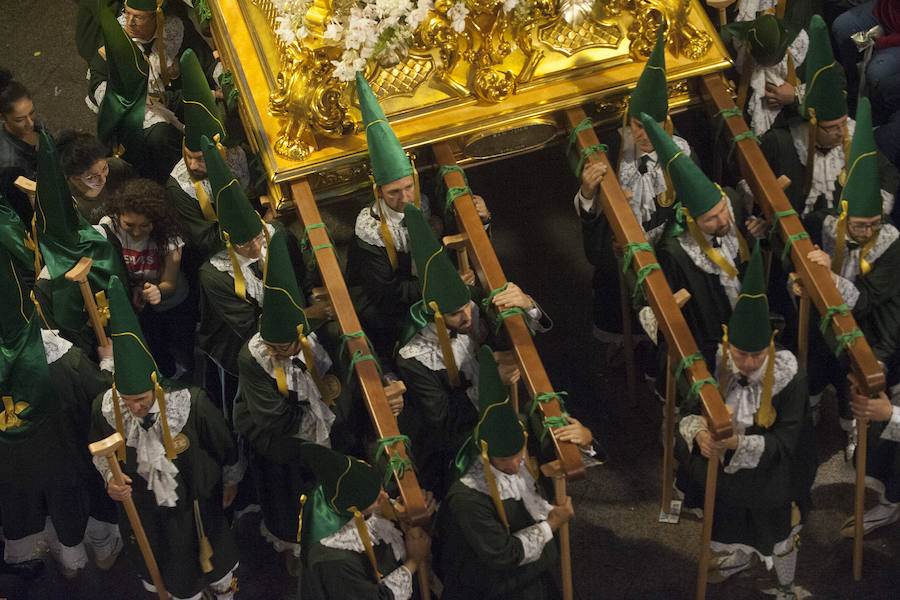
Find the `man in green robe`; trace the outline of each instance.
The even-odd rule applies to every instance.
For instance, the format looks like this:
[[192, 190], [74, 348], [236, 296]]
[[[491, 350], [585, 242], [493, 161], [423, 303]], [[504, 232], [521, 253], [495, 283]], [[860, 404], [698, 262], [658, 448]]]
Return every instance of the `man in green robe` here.
[[[782, 127], [775, 127], [760, 137], [761, 149], [776, 176], [785, 175], [792, 180], [785, 192], [794, 210], [804, 216], [815, 210], [839, 212], [837, 204], [848, 170], [847, 155], [850, 140], [857, 123], [849, 117], [844, 89], [845, 80], [840, 65], [834, 60], [830, 38], [824, 21], [816, 14], [809, 25], [809, 49], [805, 65], [806, 87], [798, 117]], [[899, 179], [896, 170], [885, 156], [878, 152], [880, 190], [888, 215], [891, 211]]]
[[[411, 204], [407, 204], [403, 213], [410, 239], [411, 253], [418, 272], [423, 298], [410, 308], [407, 330], [402, 338], [397, 360], [398, 371], [409, 392], [408, 400], [397, 421], [401, 432], [410, 437], [424, 487], [441, 497], [449, 484], [449, 465], [477, 419], [478, 379], [477, 346], [490, 335], [488, 322], [471, 298], [471, 293], [452, 264], [444, 247], [437, 240], [421, 212]], [[546, 331], [553, 325], [537, 304], [515, 284], [509, 282], [484, 305], [499, 326], [500, 312], [509, 311], [523, 315], [533, 331]], [[508, 384], [518, 381], [518, 368], [505, 364], [504, 375]]]
[[[305, 600], [408, 600], [414, 597], [414, 576], [418, 568], [423, 568], [430, 545], [430, 536], [420, 527], [403, 526], [403, 532], [390, 520], [395, 512], [381, 485], [381, 478], [374, 468], [363, 461], [316, 444], [303, 444], [303, 460], [314, 473], [318, 484], [308, 498], [303, 496], [302, 514], [298, 516], [297, 540], [302, 540], [305, 551], [305, 568], [301, 580], [301, 597]], [[426, 508], [433, 512], [434, 505], [432, 500]]]
[[444, 588], [442, 598], [446, 600], [477, 598], [488, 600], [503, 600], [513, 598], [524, 600], [559, 598], [559, 555], [553, 533], [574, 515], [570, 497], [563, 505], [553, 506], [540, 495], [533, 477], [524, 463], [526, 436], [514, 410], [490, 348], [483, 345], [479, 351], [479, 420], [457, 463], [459, 477], [450, 488], [438, 514], [438, 532], [442, 545], [436, 553]]
[[733, 436], [715, 442], [710, 435], [696, 394], [683, 400], [675, 450], [678, 463], [677, 488], [685, 493], [685, 507], [702, 507], [708, 460], [720, 461], [711, 543], [715, 556], [710, 568], [710, 582], [719, 582], [751, 566], [754, 554], [770, 569], [775, 567], [778, 583], [777, 600], [795, 599], [793, 586], [797, 557], [797, 537], [810, 507], [810, 492], [816, 468], [811, 426], [806, 409], [806, 388], [804, 374], [798, 371], [797, 360], [790, 351], [775, 349], [773, 332], [770, 325], [763, 264], [757, 243], [750, 260], [737, 303], [731, 316], [715, 363], [718, 382], [726, 406], [732, 410]]
[[110, 352], [102, 371], [76, 347], [53, 331], [43, 329], [16, 262], [4, 246], [0, 246], [0, 310], [4, 315], [0, 329], [0, 393], [4, 400], [0, 421], [0, 491], [3, 533], [6, 539], [5, 560], [11, 564], [23, 564], [36, 557], [37, 547], [42, 541], [48, 544], [65, 577], [72, 580], [87, 563], [84, 539], [92, 546], [96, 564], [103, 570], [110, 569], [122, 547], [114, 508], [103, 490], [103, 483], [92, 468], [87, 437], [91, 402], [96, 395], [109, 386], [112, 359]]
[[[178, 387], [162, 379], [149, 352], [125, 291], [118, 278], [110, 280], [110, 326], [116, 370], [111, 388], [97, 396], [92, 409], [91, 440], [98, 441], [118, 431], [126, 440], [119, 457], [125, 477], [123, 486], [113, 482], [106, 457], [94, 457], [94, 465], [107, 482], [107, 492], [112, 499], [120, 502], [129, 496], [133, 500], [167, 589], [174, 598], [196, 598], [208, 587], [218, 600], [232, 600], [236, 588], [233, 572], [237, 566], [238, 554], [234, 539], [223, 512], [223, 487], [238, 485], [227, 466], [233, 463], [234, 449], [230, 432], [221, 414], [198, 388]], [[119, 510], [127, 552], [147, 589], [154, 590], [124, 509]]]

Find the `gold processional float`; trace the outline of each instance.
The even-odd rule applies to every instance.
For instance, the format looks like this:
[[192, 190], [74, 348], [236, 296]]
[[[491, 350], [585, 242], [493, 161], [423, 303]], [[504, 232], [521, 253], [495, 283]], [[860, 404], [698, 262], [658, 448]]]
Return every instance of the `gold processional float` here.
[[595, 124], [620, 122], [626, 103], [662, 26], [666, 28], [670, 108], [678, 111], [700, 102], [698, 78], [728, 68], [730, 59], [698, 0], [210, 0], [215, 43], [241, 94], [241, 116], [251, 143], [265, 165], [273, 207], [289, 209], [285, 183], [306, 177], [319, 201], [368, 185], [367, 150], [352, 79], [357, 70], [364, 72], [404, 148], [411, 153], [436, 142], [449, 142], [459, 163], [465, 165], [518, 154], [547, 145], [566, 131], [563, 110], [582, 105]]

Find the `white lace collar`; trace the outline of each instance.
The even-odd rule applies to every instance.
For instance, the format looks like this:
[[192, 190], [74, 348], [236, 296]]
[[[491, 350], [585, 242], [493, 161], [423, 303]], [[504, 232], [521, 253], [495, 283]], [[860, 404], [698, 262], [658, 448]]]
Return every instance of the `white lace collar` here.
[[[811, 212], [820, 195], [825, 195], [827, 202], [827, 210], [833, 208], [834, 196], [838, 177], [846, 162], [843, 145], [839, 144], [823, 155], [818, 151], [814, 153], [814, 159], [812, 183], [810, 191], [805, 200], [805, 205], [803, 211], [804, 216]], [[795, 150], [802, 165], [806, 166], [808, 147], [809, 125], [807, 121], [802, 120], [793, 123], [790, 127]], [[848, 117], [847, 121], [848, 135], [853, 136], [855, 129], [855, 121]]]
[[[321, 394], [309, 371], [294, 364], [292, 360], [297, 359], [305, 365], [305, 360], [302, 351], [289, 359], [277, 363], [284, 371], [288, 389], [297, 393], [299, 399], [309, 402], [309, 410], [304, 411], [298, 431], [293, 435], [301, 439], [308, 440], [330, 447], [329, 438], [331, 428], [336, 416], [321, 399]], [[259, 332], [248, 341], [248, 349], [261, 368], [271, 377], [276, 378], [273, 361]], [[324, 375], [332, 367], [332, 361], [321, 345], [317, 342], [316, 333], [311, 333], [307, 338], [313, 351], [318, 372]]]
[[[739, 277], [731, 278], [704, 253], [689, 231], [685, 229], [677, 238], [680, 245], [686, 254], [697, 267], [706, 273], [716, 275], [732, 307], [734, 307], [740, 292], [741, 283]], [[721, 247], [718, 249], [728, 262], [737, 268], [736, 261], [739, 254], [739, 244], [733, 211], [729, 200], [728, 206], [732, 219], [732, 223], [728, 233], [720, 239]]]
[[[879, 233], [877, 239], [865, 257], [867, 262], [871, 264], [883, 255], [886, 250], [900, 238], [900, 233], [893, 224], [885, 223]], [[829, 215], [824, 219], [822, 231], [822, 250], [834, 257], [836, 243], [837, 217]], [[848, 247], [842, 266], [841, 276], [853, 282], [859, 272], [861, 246], [850, 250]], [[846, 241], [850, 241], [848, 232]]]
[[[384, 518], [376, 512], [365, 519], [365, 523], [373, 546], [382, 543], [389, 543], [396, 561], [403, 562], [406, 558], [405, 544], [402, 532], [389, 520]], [[366, 551], [353, 518], [343, 526], [343, 527], [333, 534], [324, 538], [319, 542], [324, 546], [331, 548], [362, 553]]]
[[740, 0], [737, 15], [735, 19], [737, 21], [751, 21], [755, 19], [758, 12], [772, 8], [777, 7], [777, 0]]
[[[170, 15], [165, 18], [163, 33], [165, 44], [167, 71], [171, 79], [177, 77], [180, 71], [180, 51], [184, 34], [184, 25], [180, 18]], [[155, 30], [152, 38], [148, 40], [139, 40], [132, 38], [142, 50], [144, 44], [153, 42], [153, 50], [147, 58], [150, 68], [148, 80], [148, 94], [161, 93], [164, 89], [161, 79], [161, 72], [157, 47], [159, 42]], [[124, 12], [117, 18], [121, 26], [125, 31], [125, 16]]]
[[[362, 208], [357, 217], [354, 232], [357, 237], [367, 244], [384, 248], [385, 244], [380, 232], [380, 221], [378, 217], [377, 209], [374, 204]], [[409, 253], [409, 236], [407, 228], [402, 224], [403, 214], [390, 208], [380, 198], [376, 200], [380, 205], [386, 220], [389, 230], [394, 241], [395, 248], [398, 252]]]
[[[264, 236], [261, 248], [261, 256], [257, 259], [248, 258], [235, 253], [245, 281], [245, 287], [247, 295], [254, 299], [261, 308], [263, 305], [263, 280], [257, 277], [250, 268], [252, 264], [258, 261], [265, 263], [267, 252], [267, 242]], [[218, 252], [209, 259], [210, 264], [219, 271], [225, 273], [234, 278], [234, 269], [227, 248]], [[274, 226], [266, 222], [265, 226], [270, 236], [274, 234]]]
[[64, 355], [73, 345], [71, 342], [60, 336], [58, 330], [51, 330], [41, 329], [41, 334], [47, 360], [47, 364], [51, 364]]
[[[440, 344], [438, 339], [436, 325], [432, 322], [421, 330], [405, 345], [400, 349], [399, 354], [402, 358], [416, 360], [432, 371], [438, 371], [446, 369]], [[454, 356], [458, 370], [464, 374], [471, 385], [467, 390], [468, 397], [477, 405], [478, 375], [477, 349], [478, 345], [472, 335], [460, 334], [450, 340]], [[480, 325], [480, 313], [473, 305], [472, 314], [472, 330], [477, 332]]]
[[[511, 475], [503, 472], [491, 466], [491, 471], [494, 477], [501, 500], [514, 500], [523, 502], [527, 511], [536, 522], [545, 521], [552, 507], [537, 491], [535, 482], [523, 461], [517, 474]], [[483, 459], [478, 455], [472, 462], [465, 474], [459, 481], [469, 488], [489, 496], [490, 492], [485, 474]]]
[[[179, 471], [176, 465], [165, 457], [165, 451], [162, 441], [162, 427], [159, 417], [147, 431], [141, 427], [141, 419], [134, 416], [119, 395], [119, 406], [123, 422], [123, 434], [126, 439], [126, 445], [135, 448], [137, 457], [137, 471], [147, 482], [147, 489], [153, 492], [159, 506], [175, 507], [178, 499], [176, 492], [177, 484], [175, 477]], [[189, 389], [181, 389], [165, 393], [166, 403], [166, 415], [170, 433], [173, 439], [180, 434], [188, 418], [191, 408], [191, 398]], [[112, 402], [112, 391], [110, 388], [104, 395], [101, 405], [101, 412], [110, 427], [115, 428], [115, 415]], [[159, 412], [159, 406], [155, 401], [151, 412]], [[200, 440], [188, 440], [188, 443], [198, 443]]]
[[[724, 399], [726, 405], [733, 409], [733, 419], [736, 429], [736, 433], [741, 434], [754, 424], [754, 417], [759, 409], [762, 391], [762, 386], [768, 362], [767, 356], [761, 367], [754, 373], [746, 377], [750, 383], [746, 386], [740, 386], [736, 373], [738, 372], [729, 354], [728, 366], [729, 372], [728, 385]], [[775, 361], [772, 393], [773, 397], [782, 391], [793, 379], [797, 375], [798, 367], [796, 358], [790, 351], [780, 350], [775, 352]], [[716, 358], [716, 374], [721, 368], [722, 353], [720, 344]]]
[[[625, 190], [631, 191], [632, 196], [629, 202], [633, 212], [641, 225], [649, 221], [658, 209], [656, 198], [667, 190], [664, 172], [658, 161], [657, 155], [655, 151], [645, 154], [648, 158], [646, 172], [642, 175], [639, 170], [639, 165], [641, 156], [633, 141], [629, 128], [625, 127], [623, 137], [624, 153], [619, 174], [620, 185]], [[672, 139], [681, 151], [687, 156], [691, 156], [691, 149], [688, 143], [680, 137], [673, 135]]]

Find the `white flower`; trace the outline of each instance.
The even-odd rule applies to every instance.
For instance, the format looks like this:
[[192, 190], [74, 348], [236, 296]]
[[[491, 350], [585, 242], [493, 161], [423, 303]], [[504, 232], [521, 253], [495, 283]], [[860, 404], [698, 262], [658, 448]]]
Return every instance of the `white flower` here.
[[409, 12], [406, 18], [406, 21], [411, 31], [415, 31], [420, 24], [428, 18], [429, 11], [433, 8], [433, 4], [432, 0], [419, 0], [416, 8]]
[[458, 33], [462, 33], [465, 29], [466, 24], [465, 21], [469, 11], [464, 1], [459, 1], [447, 11], [447, 16], [451, 21], [451, 28]]
[[355, 78], [356, 70], [354, 69], [342, 59], [339, 61], [331, 61], [334, 66], [333, 76], [339, 80], [346, 82], [351, 81]]
[[276, 34], [284, 43], [289, 44], [293, 43], [297, 38], [295, 31], [291, 25], [289, 17], [276, 17], [276, 23], [278, 24], [278, 28], [275, 32]]
[[331, 20], [327, 26], [323, 34], [324, 39], [336, 41], [340, 41], [343, 34], [343, 28], [337, 21]]
[[296, 35], [298, 39], [305, 39], [309, 34], [309, 30], [304, 26], [302, 26], [297, 30]]

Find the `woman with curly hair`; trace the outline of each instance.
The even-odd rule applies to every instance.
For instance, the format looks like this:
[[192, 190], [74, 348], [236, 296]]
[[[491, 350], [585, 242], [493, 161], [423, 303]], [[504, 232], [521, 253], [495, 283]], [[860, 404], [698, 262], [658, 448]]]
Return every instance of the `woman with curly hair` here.
[[183, 246], [182, 229], [177, 213], [169, 202], [163, 186], [149, 179], [134, 179], [124, 183], [106, 204], [105, 215], [98, 224], [109, 232], [108, 239], [119, 242], [129, 277], [132, 293], [132, 303], [153, 354], [163, 375], [176, 378], [183, 370], [190, 370], [193, 352], [194, 312], [189, 301], [189, 287], [180, 267]]

